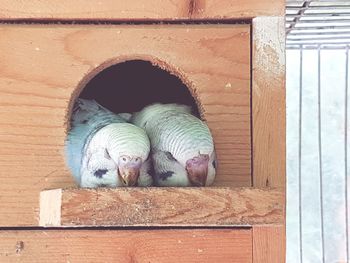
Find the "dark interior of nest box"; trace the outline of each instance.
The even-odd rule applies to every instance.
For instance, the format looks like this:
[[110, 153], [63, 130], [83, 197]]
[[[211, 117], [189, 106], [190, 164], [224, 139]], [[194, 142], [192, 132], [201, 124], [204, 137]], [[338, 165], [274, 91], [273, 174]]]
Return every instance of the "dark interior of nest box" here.
[[195, 115], [199, 117], [199, 111], [196, 102], [189, 89], [178, 76], [153, 64], [149, 61], [141, 60], [130, 60], [128, 61], [119, 63], [111, 66], [101, 71], [89, 81], [83, 89], [79, 96], [80, 98], [96, 100], [99, 104], [116, 113], [127, 112], [133, 112], [141, 110], [143, 107], [153, 103], [177, 103], [191, 106]]

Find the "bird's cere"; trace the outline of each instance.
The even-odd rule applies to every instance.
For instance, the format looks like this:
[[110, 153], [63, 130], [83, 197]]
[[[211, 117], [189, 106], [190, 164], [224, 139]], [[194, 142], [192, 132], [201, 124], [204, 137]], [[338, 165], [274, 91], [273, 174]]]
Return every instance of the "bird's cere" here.
[[188, 176], [191, 183], [195, 186], [205, 186], [207, 178], [209, 161], [209, 155], [205, 154], [200, 154], [200, 155], [188, 160], [186, 163], [186, 171], [188, 172]]

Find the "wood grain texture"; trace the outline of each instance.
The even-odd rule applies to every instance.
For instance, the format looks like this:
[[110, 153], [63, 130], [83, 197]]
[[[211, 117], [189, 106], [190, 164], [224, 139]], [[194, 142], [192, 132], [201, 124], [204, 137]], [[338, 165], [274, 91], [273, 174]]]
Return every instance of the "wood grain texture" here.
[[220, 230], [210, 230], [204, 229], [202, 230], [114, 230], [81, 230], [13, 231], [0, 231], [0, 262], [4, 263], [11, 262], [69, 262], [73, 263], [80, 262], [107, 262], [134, 263], [165, 262], [169, 263], [176, 262], [226, 262], [247, 263], [252, 261], [252, 254], [251, 229], [234, 230], [230, 229]]
[[285, 40], [284, 17], [258, 17], [253, 20], [253, 33], [252, 62], [253, 66], [252, 87], [253, 151], [253, 186], [258, 187], [285, 187], [286, 139], [286, 122], [285, 85]]
[[166, 20], [185, 19], [246, 19], [258, 16], [273, 16], [284, 15], [284, 1], [278, 0], [180, 0], [176, 1], [170, 0], [156, 0], [140, 1], [132, 0], [128, 1], [102, 0], [85, 1], [81, 0], [69, 1], [70, 0], [52, 1], [47, 1], [33, 0], [29, 1], [13, 0], [0, 0], [0, 19], [6, 20], [25, 19], [63, 19], [67, 20], [72, 19], [76, 20], [87, 19], [115, 20], [148, 19]]
[[63, 149], [67, 126], [67, 113], [71, 101], [79, 92], [87, 81], [99, 71], [113, 64], [130, 59], [144, 59], [149, 60], [178, 74], [196, 95], [204, 111], [204, 115], [213, 134], [219, 161], [219, 167], [216, 185], [233, 186], [250, 186], [251, 181], [250, 120], [250, 25], [119, 25], [2, 25], [0, 27], [0, 163], [0, 226], [20, 226], [36, 225], [38, 221], [39, 192], [44, 189], [63, 188], [75, 186], [71, 176], [65, 165]]
[[283, 225], [276, 225], [274, 226], [255, 226], [252, 228], [253, 238], [253, 263], [285, 263], [285, 229]]
[[[253, 154], [252, 158], [253, 162], [253, 187], [280, 187], [285, 190], [286, 168], [286, 121], [285, 86], [285, 40], [284, 17], [258, 17], [253, 19], [252, 45], [252, 108]], [[255, 225], [253, 228], [253, 263], [281, 263], [285, 262], [285, 234], [284, 221], [281, 225], [267, 226], [259, 226]], [[285, 200], [280, 205], [285, 206]]]
[[[42, 226], [163, 226], [225, 226], [267, 224], [281, 224], [284, 220], [284, 203], [284, 193], [276, 189], [226, 188], [121, 188], [117, 189], [90, 189], [52, 190], [44, 191], [40, 198], [50, 199], [55, 204], [58, 198], [62, 207], [54, 206], [61, 211], [53, 211], [49, 206], [42, 206], [40, 213], [40, 222]], [[42, 204], [48, 203], [41, 199]]]
[[57, 226], [61, 225], [61, 216], [62, 194], [62, 190], [60, 189], [54, 189], [52, 190], [48, 190], [40, 192], [40, 208], [39, 221], [39, 225], [50, 225]]

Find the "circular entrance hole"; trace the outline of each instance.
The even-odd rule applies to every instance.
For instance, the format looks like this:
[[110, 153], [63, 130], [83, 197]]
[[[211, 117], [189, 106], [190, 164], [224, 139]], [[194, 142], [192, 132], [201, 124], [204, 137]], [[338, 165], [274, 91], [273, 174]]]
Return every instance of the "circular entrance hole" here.
[[148, 61], [142, 60], [131, 60], [113, 65], [100, 72], [89, 81], [85, 86], [79, 96], [80, 98], [96, 100], [99, 104], [116, 113], [128, 112], [130, 113], [135, 112], [152, 103], [176, 103], [188, 105], [193, 109], [193, 114], [200, 116], [196, 102], [189, 89], [180, 78], [169, 72], [155, 65]]

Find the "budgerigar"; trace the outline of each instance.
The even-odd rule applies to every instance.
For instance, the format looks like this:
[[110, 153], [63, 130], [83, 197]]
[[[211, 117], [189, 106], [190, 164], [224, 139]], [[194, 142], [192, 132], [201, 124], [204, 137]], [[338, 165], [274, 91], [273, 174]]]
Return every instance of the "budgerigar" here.
[[71, 123], [71, 127], [67, 137], [65, 148], [67, 162], [70, 169], [78, 184], [82, 187], [87, 187], [91, 188], [98, 187], [142, 186], [148, 186], [152, 184], [151, 167], [151, 159], [149, 158], [150, 146], [150, 142], [146, 133], [144, 130], [130, 123], [127, 123], [125, 119], [103, 107], [93, 100], [78, 99], [74, 106]]
[[134, 114], [131, 119], [132, 123], [145, 129], [151, 141], [151, 153], [153, 162], [154, 174], [154, 180], [157, 186], [207, 186], [212, 184], [215, 177], [217, 164], [213, 140], [209, 129], [205, 123], [191, 114], [191, 109], [187, 106], [175, 104], [153, 104]]

